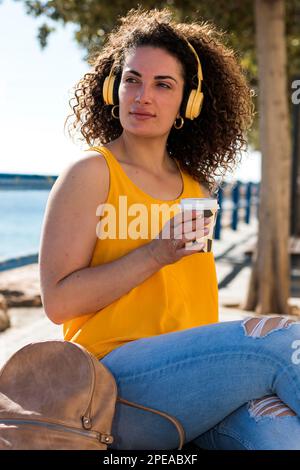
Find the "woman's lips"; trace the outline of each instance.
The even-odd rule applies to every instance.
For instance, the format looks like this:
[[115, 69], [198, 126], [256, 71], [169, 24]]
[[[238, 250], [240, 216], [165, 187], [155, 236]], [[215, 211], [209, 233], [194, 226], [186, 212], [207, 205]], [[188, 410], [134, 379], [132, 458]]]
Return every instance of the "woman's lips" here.
[[139, 120], [144, 120], [149, 119], [154, 117], [156, 117], [152, 115], [140, 114], [134, 113], [130, 113], [133, 117]]

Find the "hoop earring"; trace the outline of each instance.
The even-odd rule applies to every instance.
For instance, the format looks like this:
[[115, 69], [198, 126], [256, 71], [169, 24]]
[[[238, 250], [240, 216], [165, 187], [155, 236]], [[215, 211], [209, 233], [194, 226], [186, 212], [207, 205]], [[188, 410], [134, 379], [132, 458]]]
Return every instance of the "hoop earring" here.
[[115, 116], [114, 112], [115, 108], [118, 108], [119, 106], [120, 105], [116, 105], [111, 109], [111, 113], [113, 117], [113, 118], [118, 119], [119, 119], [119, 116]]
[[[176, 117], [174, 124], [173, 124], [175, 129], [181, 129], [183, 127], [184, 123], [184, 119], [180, 116], [177, 118]], [[176, 124], [177, 119], [179, 119], [181, 120], [181, 122], [179, 126], [177, 125]]]

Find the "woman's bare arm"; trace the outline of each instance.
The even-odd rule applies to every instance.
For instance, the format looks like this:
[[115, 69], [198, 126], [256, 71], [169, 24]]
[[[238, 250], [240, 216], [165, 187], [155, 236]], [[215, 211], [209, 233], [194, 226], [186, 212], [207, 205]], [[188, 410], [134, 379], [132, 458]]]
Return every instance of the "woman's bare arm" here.
[[126, 255], [111, 262], [97, 266], [84, 268], [73, 273], [58, 282], [55, 289], [57, 306], [57, 310], [53, 310], [53, 316], [59, 324], [80, 315], [95, 312], [110, 304], [117, 299], [127, 293], [161, 268], [160, 266], [151, 255], [147, 244], [132, 251]]
[[99, 218], [96, 214], [97, 207], [106, 200], [109, 184], [109, 171], [104, 158], [92, 155], [71, 165], [59, 176], [51, 190], [46, 210], [42, 232], [39, 259], [42, 301], [46, 314], [54, 323], [61, 324], [70, 319], [99, 310], [128, 292], [161, 268], [152, 256], [147, 244], [132, 251], [126, 255], [112, 262], [94, 267], [89, 267], [97, 237], [96, 228]]

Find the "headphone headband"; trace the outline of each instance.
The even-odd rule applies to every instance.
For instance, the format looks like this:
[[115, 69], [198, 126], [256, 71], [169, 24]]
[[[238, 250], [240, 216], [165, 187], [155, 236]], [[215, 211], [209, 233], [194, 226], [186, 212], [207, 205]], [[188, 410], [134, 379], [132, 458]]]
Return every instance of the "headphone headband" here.
[[198, 80], [198, 91], [200, 91], [200, 84], [199, 82], [203, 80], [203, 76], [201, 64], [197, 53], [194, 48], [189, 42], [187, 39], [186, 41], [191, 50], [193, 51], [194, 55], [196, 58], [198, 66], [197, 70]]

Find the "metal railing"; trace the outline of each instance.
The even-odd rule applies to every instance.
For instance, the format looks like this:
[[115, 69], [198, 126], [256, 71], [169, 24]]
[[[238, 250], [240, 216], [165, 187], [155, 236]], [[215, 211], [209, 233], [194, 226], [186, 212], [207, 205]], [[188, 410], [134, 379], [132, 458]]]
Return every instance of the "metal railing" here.
[[238, 230], [238, 225], [240, 221], [242, 221], [249, 224], [252, 217], [258, 218], [259, 208], [259, 203], [260, 183], [249, 182], [245, 183], [237, 180], [235, 183], [229, 183], [223, 182], [215, 196], [218, 200], [220, 208], [218, 212], [215, 229], [214, 238], [220, 241], [221, 237], [222, 228], [229, 227], [233, 230]]

